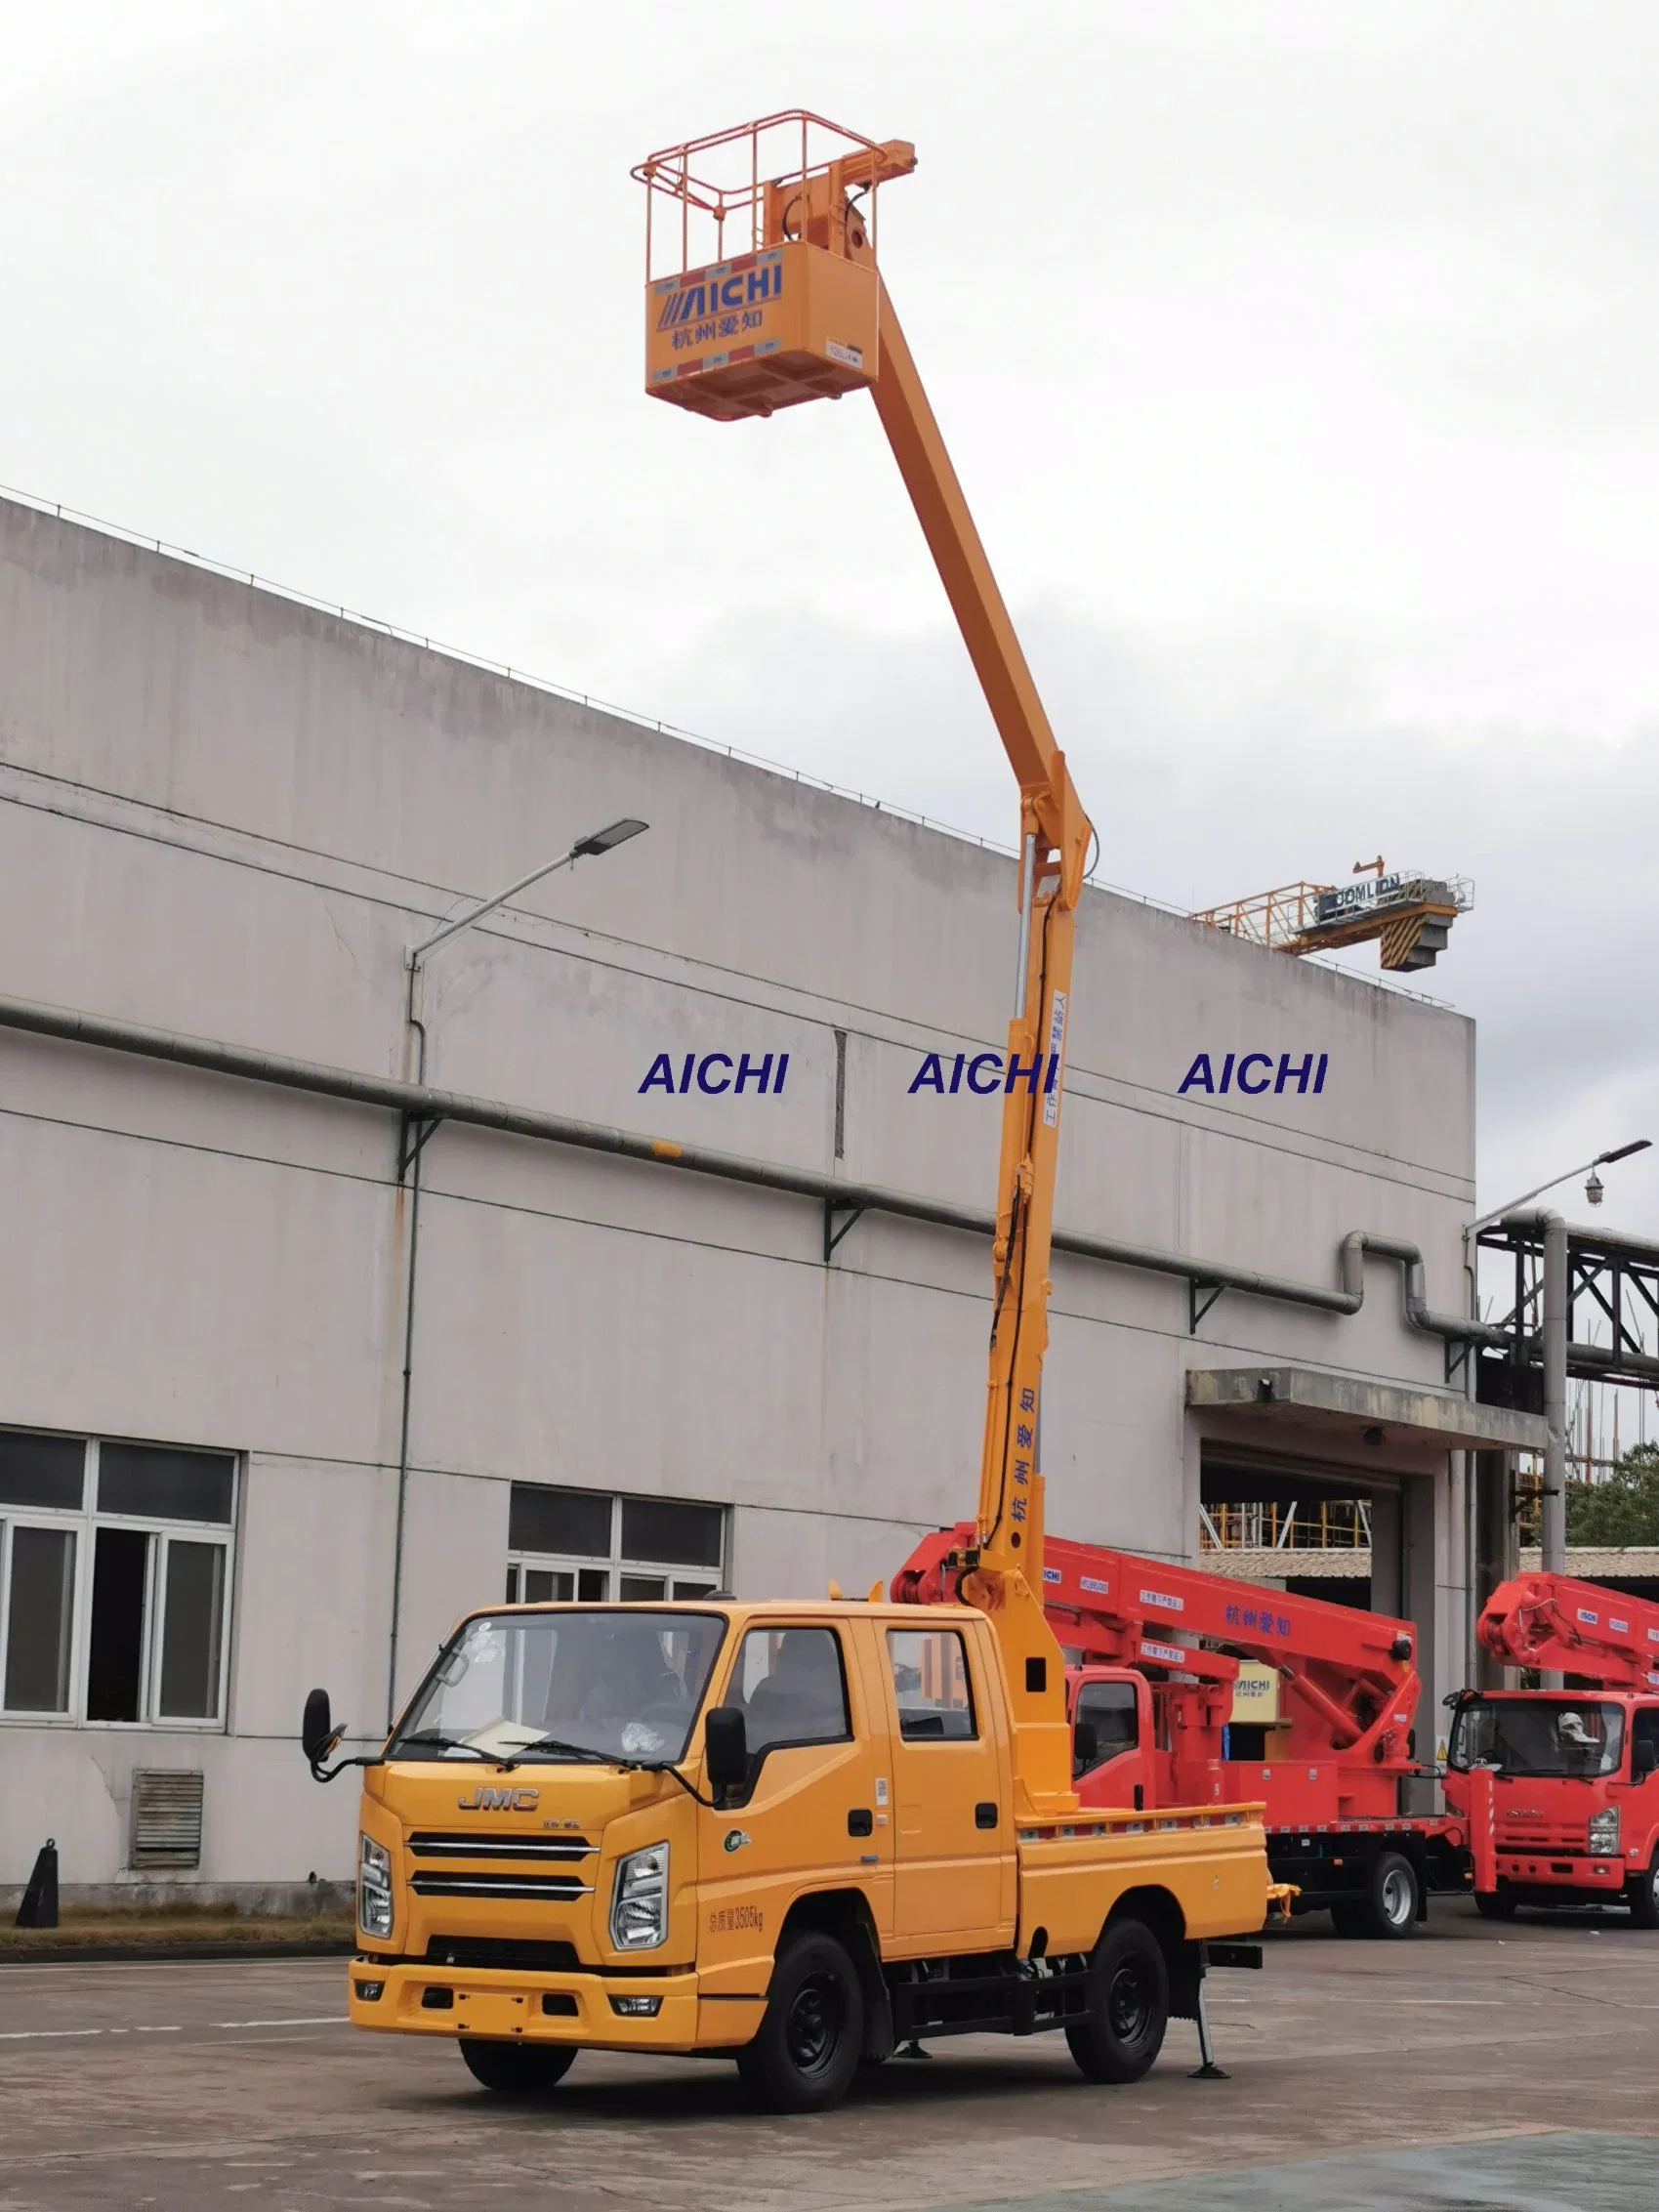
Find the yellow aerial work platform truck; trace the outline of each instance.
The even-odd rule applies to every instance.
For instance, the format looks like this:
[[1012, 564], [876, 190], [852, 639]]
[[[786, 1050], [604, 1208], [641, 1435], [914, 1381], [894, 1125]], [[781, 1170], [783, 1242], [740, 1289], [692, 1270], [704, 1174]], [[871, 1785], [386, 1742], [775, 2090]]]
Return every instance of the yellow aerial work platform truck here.
[[1018, 955], [1007, 1052], [1027, 1078], [1007, 1089], [1001, 1148], [985, 1431], [975, 1538], [947, 1563], [958, 1603], [925, 1607], [847, 1600], [494, 1607], [463, 1619], [379, 1754], [326, 1767], [341, 1738], [321, 1690], [308, 1699], [302, 1742], [318, 1779], [364, 1767], [357, 1873], [359, 1953], [350, 1968], [350, 2017], [362, 2028], [452, 2036], [477, 2079], [503, 2094], [544, 2093], [583, 2047], [733, 2057], [754, 2093], [779, 2110], [824, 2109], [844, 2094], [857, 2067], [917, 2037], [1062, 2028], [1080, 2068], [1096, 2081], [1132, 2082], [1157, 2058], [1171, 2013], [1197, 2021], [1205, 2070], [1213, 2070], [1202, 2000], [1207, 1964], [1260, 1964], [1256, 1934], [1272, 1900], [1260, 1808], [1083, 1809], [1071, 1783], [1080, 1745], [1066, 1717], [1062, 1655], [1045, 1617], [1038, 1416], [1074, 920], [1091, 836], [875, 264], [878, 190], [914, 168], [914, 154], [793, 111], [654, 154], [635, 172], [674, 213], [647, 226], [647, 392], [726, 421], [864, 387], [871, 391], [1019, 783]]

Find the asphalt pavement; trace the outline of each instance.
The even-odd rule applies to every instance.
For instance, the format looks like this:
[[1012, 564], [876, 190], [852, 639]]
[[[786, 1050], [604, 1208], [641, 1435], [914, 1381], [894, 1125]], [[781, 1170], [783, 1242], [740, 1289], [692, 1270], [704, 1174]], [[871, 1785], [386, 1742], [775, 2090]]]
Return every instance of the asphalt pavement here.
[[319, 1960], [0, 1965], [0, 2212], [250, 2207], [250, 2212], [518, 2205], [575, 2212], [684, 2206], [690, 2212], [1646, 2212], [1659, 2202], [1659, 2128], [1649, 2038], [1659, 2015], [1659, 1937], [1638, 1933], [1623, 1915], [1491, 1927], [1461, 1902], [1436, 1908], [1430, 1932], [1402, 1944], [1342, 1942], [1313, 1918], [1272, 1938], [1265, 1972], [1212, 1977], [1212, 2023], [1227, 2081], [1195, 2081], [1191, 2027], [1177, 2023], [1160, 2065], [1134, 2089], [1085, 2084], [1059, 2038], [965, 2038], [870, 2073], [839, 2112], [801, 2120], [752, 2112], [729, 2064], [583, 2057], [543, 2107], [504, 2107], [475, 2086], [450, 2043], [357, 2034], [344, 2023], [344, 1963]]

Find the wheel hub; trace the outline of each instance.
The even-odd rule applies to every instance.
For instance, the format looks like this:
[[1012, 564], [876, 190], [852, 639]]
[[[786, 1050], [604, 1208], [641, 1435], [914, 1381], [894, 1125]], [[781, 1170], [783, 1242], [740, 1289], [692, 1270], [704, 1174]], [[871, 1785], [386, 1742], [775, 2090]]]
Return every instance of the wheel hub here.
[[839, 2046], [844, 2023], [844, 2006], [832, 1977], [816, 1974], [804, 1982], [791, 2003], [787, 2025], [787, 2044], [792, 2063], [804, 2073], [820, 2072], [832, 2062]]
[[1114, 1975], [1107, 1993], [1106, 2012], [1112, 2034], [1122, 2042], [1133, 2043], [1146, 2030], [1150, 2013], [1150, 1992], [1146, 1978], [1138, 1963], [1131, 1961], [1120, 1966]]

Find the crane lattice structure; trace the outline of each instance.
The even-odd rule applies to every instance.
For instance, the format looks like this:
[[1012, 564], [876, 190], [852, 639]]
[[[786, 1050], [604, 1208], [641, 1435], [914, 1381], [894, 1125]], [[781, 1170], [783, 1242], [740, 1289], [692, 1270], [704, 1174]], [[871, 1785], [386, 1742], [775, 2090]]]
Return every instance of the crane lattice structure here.
[[1192, 918], [1255, 944], [1300, 956], [1378, 939], [1382, 969], [1415, 973], [1432, 967], [1446, 945], [1453, 920], [1472, 906], [1472, 884], [1462, 878], [1441, 879], [1412, 870], [1384, 873], [1381, 862], [1363, 863], [1367, 880], [1340, 886], [1303, 881], [1194, 913]]

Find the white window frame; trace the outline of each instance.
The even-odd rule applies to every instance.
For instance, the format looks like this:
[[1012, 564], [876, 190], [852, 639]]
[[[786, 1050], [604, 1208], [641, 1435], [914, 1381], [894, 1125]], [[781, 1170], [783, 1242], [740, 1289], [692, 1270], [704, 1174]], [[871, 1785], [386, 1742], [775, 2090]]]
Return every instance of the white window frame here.
[[[101, 1439], [84, 1440], [81, 1509], [0, 1506], [0, 1701], [5, 1697], [5, 1640], [9, 1626], [11, 1538], [15, 1527], [69, 1530], [75, 1535], [67, 1712], [13, 1711], [0, 1702], [0, 1728], [41, 1728], [206, 1734], [224, 1732], [227, 1727], [236, 1537], [243, 1491], [243, 1456], [191, 1445], [169, 1445], [139, 1439], [108, 1440], [156, 1449], [202, 1450], [231, 1463], [230, 1518], [225, 1523], [102, 1512], [97, 1506]], [[164, 1716], [155, 1710], [159, 1697], [166, 1606], [166, 1557], [173, 1540], [213, 1544], [224, 1553], [215, 1713], [210, 1716]], [[147, 1541], [142, 1619], [138, 1717], [133, 1720], [93, 1720], [86, 1713], [92, 1627], [93, 1583], [97, 1534], [102, 1526], [143, 1533]], [[50, 1432], [7, 1431], [34, 1435]]]
[[[508, 1547], [508, 1603], [547, 1602], [521, 1598], [525, 1572], [547, 1571], [570, 1574], [573, 1579], [584, 1571], [604, 1577], [603, 1597], [570, 1602], [618, 1603], [623, 1575], [658, 1578], [665, 1584], [663, 1602], [673, 1602], [682, 1595], [688, 1604], [725, 1587], [730, 1529], [730, 1508], [705, 1500], [673, 1500], [664, 1502], [694, 1504], [720, 1516], [721, 1559], [717, 1567], [692, 1566], [685, 1564], [637, 1559], [622, 1554], [624, 1494], [610, 1494], [610, 1540], [608, 1554], [604, 1558]], [[515, 1486], [525, 1488], [568, 1488], [573, 1486], [524, 1482]], [[642, 1493], [628, 1493], [638, 1500]]]

